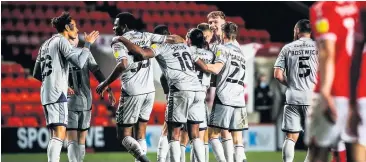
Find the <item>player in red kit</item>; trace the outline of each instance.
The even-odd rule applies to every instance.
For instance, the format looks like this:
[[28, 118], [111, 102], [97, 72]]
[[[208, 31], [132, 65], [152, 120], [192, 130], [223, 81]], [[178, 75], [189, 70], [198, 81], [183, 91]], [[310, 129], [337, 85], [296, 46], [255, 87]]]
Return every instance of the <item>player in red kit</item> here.
[[351, 56], [353, 52], [353, 48], [355, 37], [355, 26], [358, 15], [358, 10], [355, 2], [317, 2], [311, 7], [310, 14], [310, 19], [312, 26], [314, 35], [317, 42], [319, 53], [319, 73], [312, 106], [307, 121], [307, 128], [305, 142], [310, 146], [310, 161], [314, 162], [323, 161], [327, 161], [329, 148], [333, 148], [340, 152], [338, 161], [345, 161], [344, 143], [342, 147], [340, 139], [341, 134], [345, 131], [349, 105], [349, 71], [351, 63]]
[[366, 2], [357, 2], [357, 4], [360, 14], [357, 20], [356, 25], [354, 47], [354, 52], [353, 52], [350, 70], [350, 114], [348, 120], [347, 126], [347, 130], [342, 134], [342, 139], [348, 143], [351, 143], [352, 147], [351, 146], [349, 150], [347, 147], [347, 159], [350, 161], [366, 161], [366, 51], [365, 47], [366, 29]]

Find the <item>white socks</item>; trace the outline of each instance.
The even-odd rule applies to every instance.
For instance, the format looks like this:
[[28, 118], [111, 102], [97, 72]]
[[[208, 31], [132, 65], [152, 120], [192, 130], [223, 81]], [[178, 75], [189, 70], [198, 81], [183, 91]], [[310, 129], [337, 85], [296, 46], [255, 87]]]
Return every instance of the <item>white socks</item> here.
[[222, 144], [224, 149], [225, 157], [226, 161], [229, 162], [233, 162], [234, 160], [234, 147], [232, 139], [222, 139]]
[[194, 153], [195, 156], [194, 156], [198, 162], [205, 162], [205, 155], [204, 144], [202, 140], [198, 138], [194, 139], [191, 142]]
[[48, 144], [47, 150], [48, 162], [59, 162], [60, 160], [60, 153], [63, 145], [63, 141], [60, 139], [56, 137], [52, 137], [54, 138], [51, 138]]
[[85, 144], [79, 144], [79, 162], [83, 162], [85, 155]]
[[181, 152], [180, 157], [180, 162], [185, 162], [186, 158], [185, 160], [185, 156], [186, 146], [181, 144], [180, 145], [180, 154]]
[[170, 141], [169, 146], [170, 158], [170, 162], [180, 162], [181, 151], [180, 148], [180, 142], [178, 141], [172, 141], [174, 140]]
[[213, 152], [215, 156], [215, 159], [219, 162], [224, 162], [226, 161], [223, 147], [219, 139], [217, 138], [212, 138], [211, 140], [210, 138], [211, 147], [212, 145]]
[[246, 161], [246, 157], [244, 149], [244, 146], [241, 144], [237, 145], [235, 145], [234, 161], [237, 162], [241, 162]]
[[291, 140], [286, 138], [284, 142], [282, 150], [282, 154], [283, 162], [293, 162], [295, 151], [294, 153], [295, 147], [295, 142]]
[[139, 143], [133, 138], [130, 136], [126, 136], [122, 141], [122, 145], [127, 149], [129, 153], [133, 155], [136, 159], [139, 159], [143, 154], [144, 156], [143, 152], [142, 148], [141, 148]]
[[209, 162], [209, 145], [208, 144], [204, 144], [205, 150], [205, 162]]
[[157, 154], [157, 161], [160, 162], [164, 162], [169, 161], [165, 158], [167, 158], [167, 155], [169, 151], [169, 145], [168, 141], [167, 136], [161, 136], [159, 140]]
[[74, 141], [68, 141], [67, 154], [69, 162], [78, 162], [79, 160], [78, 161], [79, 157], [79, 149], [78, 142]]

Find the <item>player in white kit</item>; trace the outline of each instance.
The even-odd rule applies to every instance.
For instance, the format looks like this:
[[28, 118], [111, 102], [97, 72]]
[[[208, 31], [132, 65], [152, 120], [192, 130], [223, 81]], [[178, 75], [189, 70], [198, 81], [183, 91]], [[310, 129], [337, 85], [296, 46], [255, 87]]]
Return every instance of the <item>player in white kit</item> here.
[[286, 133], [286, 138], [283, 145], [282, 152], [282, 157], [284, 162], [292, 162], [295, 155], [295, 145], [298, 139], [300, 133], [304, 131], [305, 127], [305, 121], [312, 98], [312, 92], [315, 86], [318, 67], [318, 51], [316, 47], [316, 42], [311, 39], [311, 28], [309, 20], [303, 19], [297, 22], [294, 28], [294, 41], [284, 46], [281, 51], [274, 65], [274, 76], [279, 82], [287, 87], [286, 94], [286, 103], [284, 108], [282, 126], [282, 131]]
[[[89, 57], [82, 69], [70, 64], [69, 74], [68, 105], [68, 123], [67, 127], [68, 151], [67, 155], [68, 155], [69, 162], [82, 162], [85, 156], [85, 145], [87, 133], [90, 126], [91, 117], [92, 101], [92, 96], [90, 86], [90, 80], [89, 71], [92, 72], [96, 79], [100, 82], [104, 81], [105, 78], [100, 69], [93, 56], [94, 55], [89, 55]], [[112, 90], [108, 87], [108, 97], [113, 107], [115, 100]], [[78, 43], [78, 36], [73, 40], [69, 40], [71, 44], [77, 47]]]
[[199, 123], [203, 122], [205, 116], [204, 104], [205, 88], [200, 83], [195, 71], [193, 62], [196, 62], [203, 70], [207, 70], [204, 62], [194, 55], [191, 55], [191, 51], [189, 47], [183, 43], [175, 44], [154, 44], [149, 48], [144, 49], [139, 47], [122, 37], [118, 38], [127, 48], [131, 54], [143, 56], [145, 58], [155, 57], [168, 81], [169, 87], [169, 91], [168, 103], [166, 113], [166, 121], [168, 125], [168, 137], [171, 157], [171, 161], [176, 162], [180, 161], [180, 156], [181, 152], [179, 146], [180, 131], [182, 124], [188, 123], [189, 137], [193, 146], [198, 161], [203, 162], [205, 155], [203, 142], [199, 138]]
[[[203, 31], [197, 28], [193, 28], [187, 35], [187, 43], [190, 47], [192, 52], [194, 56], [195, 55], [207, 64], [212, 64], [214, 60], [215, 56], [212, 52], [206, 49], [207, 42], [206, 42]], [[205, 118], [204, 122], [200, 123], [199, 128], [200, 130], [199, 135], [201, 140], [207, 142], [208, 143], [204, 143], [205, 145], [205, 161], [208, 162], [209, 158], [208, 160], [209, 154], [208, 141], [209, 140], [205, 140], [205, 136], [207, 128], [208, 116], [208, 107], [206, 103], [206, 101], [204, 106], [205, 112]], [[200, 82], [207, 92], [208, 88], [210, 88], [211, 78], [211, 73], [209, 73], [202, 71], [198, 68], [196, 68], [196, 73]], [[195, 154], [192, 153], [195, 151], [191, 151], [191, 161], [194, 162], [198, 160], [195, 158]], [[204, 97], [205, 99], [206, 97], [206, 92]]]
[[88, 35], [85, 33], [85, 43], [84, 48], [77, 48], [72, 46], [68, 40], [77, 38], [78, 29], [75, 22], [75, 21], [67, 12], [63, 12], [60, 16], [52, 19], [52, 26], [57, 29], [58, 34], [53, 35], [50, 39], [46, 40], [41, 46], [37, 57], [33, 75], [37, 79], [42, 81], [41, 92], [41, 102], [43, 106], [45, 114], [47, 126], [51, 132], [51, 138], [48, 144], [47, 152], [48, 160], [50, 162], [58, 162], [60, 159], [60, 154], [66, 134], [66, 127], [68, 123], [68, 114], [67, 97], [69, 69], [69, 63], [71, 63], [78, 68], [82, 68], [91, 54], [89, 49], [91, 44], [99, 37], [99, 31], [94, 31]]
[[[246, 107], [244, 97], [244, 88], [245, 66], [245, 57], [239, 46], [235, 42], [238, 30], [237, 25], [231, 22], [227, 22], [222, 28], [224, 45], [219, 45], [217, 48], [215, 64], [207, 64], [208, 68], [214, 72], [217, 76], [216, 95], [208, 125], [212, 130], [212, 134], [210, 134], [210, 139], [211, 143], [216, 142], [215, 157], [217, 161], [226, 161], [230, 162], [234, 161], [241, 162], [246, 160], [242, 138], [242, 131], [249, 128], [248, 127]], [[222, 130], [222, 143], [226, 146], [224, 151], [218, 138]], [[231, 132], [232, 136], [225, 136]], [[221, 155], [223, 151], [225, 155]], [[235, 151], [234, 149], [235, 144]]]
[[[121, 81], [122, 79], [122, 87], [119, 107], [116, 114], [117, 124], [117, 136], [119, 141], [122, 141], [123, 146], [138, 160], [143, 161], [148, 161], [146, 154], [147, 148], [145, 136], [147, 123], [150, 117], [154, 101], [155, 93], [155, 89], [153, 79], [153, 70], [151, 66], [151, 60], [149, 59], [144, 60], [140, 57], [128, 55], [128, 51], [122, 43], [114, 41], [113, 40], [112, 45], [114, 55], [118, 63], [109, 77], [97, 87], [97, 92], [100, 93], [110, 84], [122, 74]], [[135, 30], [136, 19], [132, 14], [125, 12], [117, 15], [113, 28], [117, 37], [122, 36], [141, 47], [147, 47], [154, 43], [162, 43], [166, 41], [175, 41], [174, 38], [145, 32], [139, 32]], [[135, 138], [132, 138], [132, 129], [134, 125]]]

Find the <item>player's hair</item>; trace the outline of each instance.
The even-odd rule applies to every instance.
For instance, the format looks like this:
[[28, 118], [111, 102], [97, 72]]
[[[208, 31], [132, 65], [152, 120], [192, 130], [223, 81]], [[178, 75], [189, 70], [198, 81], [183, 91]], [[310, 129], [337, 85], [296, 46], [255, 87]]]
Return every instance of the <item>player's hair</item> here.
[[155, 34], [166, 35], [170, 35], [170, 32], [167, 26], [165, 25], [159, 25], [154, 28], [154, 32]]
[[219, 17], [223, 19], [227, 18], [226, 17], [225, 14], [221, 11], [214, 11], [210, 12], [207, 16], [207, 18], [214, 18], [218, 16]]
[[298, 21], [295, 26], [297, 27], [295, 28], [298, 28], [300, 33], [311, 33], [311, 28], [310, 21], [307, 19], [302, 19]]
[[223, 25], [222, 30], [224, 35], [225, 34], [226, 37], [232, 40], [236, 39], [238, 30], [238, 28], [236, 24], [232, 22], [227, 22]]
[[188, 38], [190, 38], [192, 45], [193, 45], [199, 48], [203, 48], [204, 47], [206, 42], [205, 43], [205, 38], [202, 31], [200, 29], [196, 28], [192, 29], [188, 34]]
[[128, 12], [121, 12], [123, 13], [119, 13], [116, 17], [117, 18], [119, 18], [119, 22], [118, 22], [120, 26], [125, 26], [125, 25], [130, 29], [136, 29], [136, 22], [137, 22], [136, 18], [133, 16], [134, 15]]
[[62, 12], [62, 14], [60, 16], [52, 18], [51, 21], [52, 26], [55, 28], [56, 28], [57, 32], [62, 32], [67, 28], [64, 26], [69, 25], [71, 26], [69, 26], [72, 31], [73, 27], [73, 26], [70, 25], [72, 18], [69, 13], [70, 12]]
[[196, 27], [202, 31], [208, 31], [206, 30], [212, 31], [208, 23], [201, 23], [197, 25], [198, 26]]

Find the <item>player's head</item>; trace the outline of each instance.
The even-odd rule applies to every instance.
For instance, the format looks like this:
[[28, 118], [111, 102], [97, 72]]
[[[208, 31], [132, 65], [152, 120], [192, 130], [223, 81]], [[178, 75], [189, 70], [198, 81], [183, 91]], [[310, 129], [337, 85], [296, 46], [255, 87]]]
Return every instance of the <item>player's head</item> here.
[[170, 33], [168, 27], [165, 25], [159, 25], [154, 28], [154, 32], [155, 34], [166, 35], [170, 35]]
[[210, 27], [215, 35], [221, 35], [222, 33], [221, 28], [222, 26], [225, 22], [225, 14], [221, 11], [213, 11], [211, 12], [207, 15], [208, 23], [210, 26]]
[[74, 39], [77, 37], [78, 33], [78, 28], [77, 28], [75, 20], [73, 19], [72, 18], [68, 12], [62, 12], [62, 14], [60, 16], [52, 18], [51, 23], [54, 28], [56, 28], [56, 29], [58, 33], [62, 33], [67, 37], [70, 39]]
[[232, 22], [226, 22], [222, 27], [223, 37], [225, 41], [225, 39], [230, 40], [236, 40], [237, 35], [238, 31], [238, 28], [236, 24]]
[[195, 46], [199, 48], [203, 48], [204, 47], [206, 43], [205, 38], [203, 33], [200, 29], [196, 28], [192, 29], [191, 29], [189, 33], [188, 31], [187, 37], [189, 41], [186, 42], [190, 42], [188, 44]]
[[299, 39], [301, 35], [306, 34], [310, 35], [311, 33], [311, 28], [310, 21], [306, 19], [301, 19], [303, 20], [299, 20], [296, 24], [294, 28], [294, 40], [295, 40]]
[[117, 15], [115, 21], [114, 20], [114, 25], [113, 29], [116, 35], [122, 35], [127, 32], [127, 31], [136, 29], [136, 21], [137, 21], [133, 15], [131, 13], [127, 12], [122, 12]]
[[203, 32], [206, 42], [210, 42], [210, 41], [212, 38], [213, 34], [211, 29], [208, 23], [202, 23], [198, 25], [197, 28], [201, 30]]

